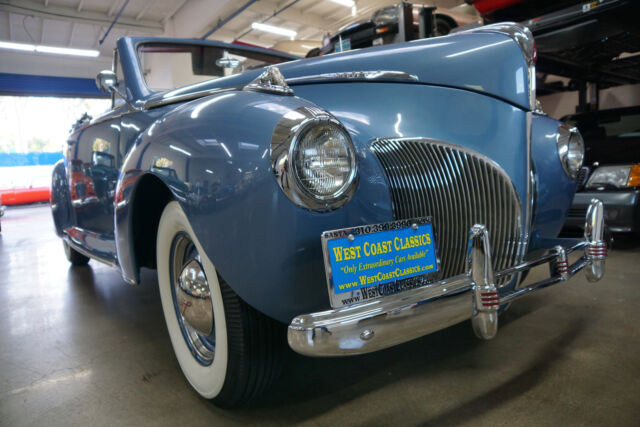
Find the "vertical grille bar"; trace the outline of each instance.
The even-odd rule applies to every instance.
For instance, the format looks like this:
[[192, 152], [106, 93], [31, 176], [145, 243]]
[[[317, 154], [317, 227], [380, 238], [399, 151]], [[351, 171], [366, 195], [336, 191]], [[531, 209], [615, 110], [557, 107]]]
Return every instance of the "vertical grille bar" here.
[[[406, 219], [432, 215], [438, 237], [437, 241], [443, 277], [450, 277], [465, 272], [467, 234], [472, 225], [478, 223], [486, 225], [489, 231], [494, 265], [494, 269], [498, 271], [516, 263], [522, 228], [520, 200], [508, 176], [493, 162], [480, 154], [461, 147], [429, 139], [377, 139], [372, 145], [372, 150], [380, 161], [390, 183], [395, 219]], [[510, 278], [500, 278], [499, 285], [509, 282]]]

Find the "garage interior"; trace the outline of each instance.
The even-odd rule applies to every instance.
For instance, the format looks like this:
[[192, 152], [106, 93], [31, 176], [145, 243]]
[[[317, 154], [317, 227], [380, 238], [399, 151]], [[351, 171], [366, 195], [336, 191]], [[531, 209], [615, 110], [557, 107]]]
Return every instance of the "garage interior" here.
[[[87, 267], [70, 267], [55, 231], [48, 202], [6, 205], [0, 224], [0, 425], [172, 425], [178, 423], [204, 424], [317, 425], [505, 425], [637, 425], [640, 396], [640, 347], [639, 314], [640, 237], [633, 233], [615, 234], [603, 281], [591, 284], [582, 276], [514, 303], [500, 318], [500, 333], [491, 341], [478, 340], [466, 322], [404, 344], [370, 354], [343, 358], [308, 358], [289, 351], [282, 376], [265, 396], [240, 410], [222, 410], [199, 396], [184, 379], [168, 338], [154, 270], [144, 269], [140, 286], [127, 286], [118, 270], [92, 260]], [[300, 56], [322, 45], [322, 38], [358, 20], [368, 19], [375, 10], [398, 3], [392, 0], [346, 1], [114, 0], [8, 0], [0, 3], [0, 97], [21, 97], [92, 100], [100, 109], [110, 104], [93, 82], [98, 71], [110, 68], [116, 41], [123, 36], [162, 36], [219, 40], [276, 49]], [[538, 72], [538, 98], [545, 113], [556, 119], [578, 112], [640, 106], [640, 77], [637, 72], [608, 74], [599, 83], [572, 77], [572, 70], [553, 68], [564, 75]], [[94, 57], [44, 54], [35, 47], [40, 45], [95, 51]], [[255, 21], [295, 31], [296, 44], [289, 37], [251, 28]], [[439, 8], [454, 8], [460, 0], [428, 2]], [[3, 48], [3, 43], [35, 46], [30, 51]], [[546, 265], [533, 270], [528, 282], [547, 273]], [[23, 117], [28, 126], [38, 127], [38, 117]], [[0, 163], [0, 179], [12, 175], [10, 170]], [[8, 158], [25, 154], [27, 149], [8, 151]], [[633, 59], [637, 52], [622, 56]]]

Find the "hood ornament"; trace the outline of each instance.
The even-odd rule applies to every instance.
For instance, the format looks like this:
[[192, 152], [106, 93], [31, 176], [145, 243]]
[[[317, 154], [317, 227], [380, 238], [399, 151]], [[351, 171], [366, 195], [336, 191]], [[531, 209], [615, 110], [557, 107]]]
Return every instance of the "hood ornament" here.
[[284, 77], [280, 71], [276, 66], [268, 66], [263, 73], [250, 83], [244, 86], [243, 90], [250, 90], [285, 95], [293, 95], [294, 93], [292, 89], [288, 86]]

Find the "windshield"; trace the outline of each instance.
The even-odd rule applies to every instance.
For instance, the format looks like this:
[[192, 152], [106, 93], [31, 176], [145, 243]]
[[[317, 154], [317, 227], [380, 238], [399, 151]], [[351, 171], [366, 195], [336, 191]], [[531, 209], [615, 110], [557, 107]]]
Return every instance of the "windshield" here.
[[213, 46], [195, 45], [172, 43], [145, 43], [138, 46], [138, 55], [146, 84], [149, 89], [155, 91], [165, 91], [208, 80], [240, 73], [244, 71], [263, 67], [267, 65], [280, 63], [288, 60], [287, 58], [238, 48], [225, 48]]

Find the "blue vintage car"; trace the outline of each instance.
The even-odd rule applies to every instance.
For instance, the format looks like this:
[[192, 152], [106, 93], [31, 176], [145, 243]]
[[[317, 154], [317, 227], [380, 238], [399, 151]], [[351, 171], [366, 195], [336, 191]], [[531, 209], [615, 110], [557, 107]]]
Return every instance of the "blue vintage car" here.
[[[383, 349], [470, 319], [477, 336], [487, 340], [497, 333], [498, 313], [510, 302], [539, 289], [564, 281], [583, 269], [592, 282], [602, 278], [607, 251], [601, 202], [593, 199], [586, 214], [584, 239], [557, 238], [570, 208], [584, 151], [579, 131], [544, 115], [535, 105], [535, 46], [528, 30], [515, 24], [499, 24], [453, 35], [302, 60], [272, 51], [211, 41], [129, 37], [118, 40], [112, 70], [99, 73], [96, 84], [112, 94], [113, 108], [102, 116], [77, 123], [67, 142], [65, 159], [53, 171], [52, 211], [56, 229], [72, 265], [84, 265], [91, 258], [119, 268], [126, 283], [138, 284], [141, 267], [157, 268], [162, 304], [171, 341], [182, 370], [197, 392], [224, 407], [242, 403], [263, 391], [276, 378], [286, 343], [296, 352], [311, 356], [356, 355]], [[548, 279], [521, 287], [526, 271], [544, 263], [550, 266]], [[94, 198], [91, 203], [71, 203], [79, 192]], [[572, 251], [582, 255], [571, 265], [567, 258]]]

